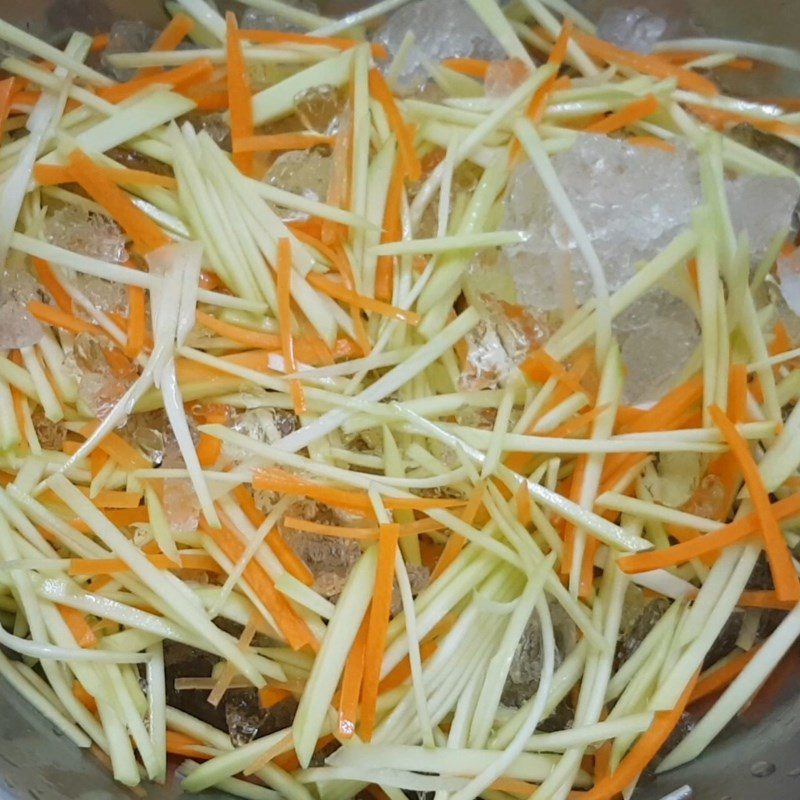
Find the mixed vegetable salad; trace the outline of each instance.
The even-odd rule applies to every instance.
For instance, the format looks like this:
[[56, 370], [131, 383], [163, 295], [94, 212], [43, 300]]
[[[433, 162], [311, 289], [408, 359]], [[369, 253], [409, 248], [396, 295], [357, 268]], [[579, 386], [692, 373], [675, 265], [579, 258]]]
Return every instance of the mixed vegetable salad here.
[[562, 0], [385, 0], [338, 20], [321, 15], [313, 4], [250, 0], [246, 5], [177, 0], [161, 33], [133, 21], [47, 41], [1, 20], [0, 132], [0, 674], [77, 747], [93, 749], [123, 785], [166, 780], [172, 762], [187, 793], [214, 787], [247, 799], [340, 800], [355, 797], [610, 800], [699, 755], [748, 704], [800, 634], [800, 409], [800, 254], [798, 234], [800, 107], [796, 98], [740, 98], [724, 93], [726, 75], [765, 63], [800, 70], [798, 52], [731, 40], [669, 38], [669, 20], [614, 7], [596, 24]]

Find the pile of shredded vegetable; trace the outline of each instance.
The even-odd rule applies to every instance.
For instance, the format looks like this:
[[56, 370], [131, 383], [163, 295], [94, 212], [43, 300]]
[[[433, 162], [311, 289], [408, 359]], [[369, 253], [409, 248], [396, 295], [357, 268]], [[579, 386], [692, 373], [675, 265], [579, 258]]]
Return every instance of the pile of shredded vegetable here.
[[[203, 0], [176, 0], [169, 23], [146, 52], [111, 52], [109, 36], [74, 33], [58, 48], [0, 20], [4, 78], [0, 83], [0, 603], [0, 674], [77, 747], [95, 749], [123, 785], [165, 780], [173, 762], [188, 793], [215, 787], [245, 799], [340, 800], [356, 797], [610, 800], [630, 793], [642, 777], [693, 760], [745, 708], [800, 633], [800, 584], [794, 550], [800, 539], [800, 375], [791, 327], [800, 303], [789, 291], [800, 265], [788, 222], [757, 259], [733, 222], [725, 185], [740, 176], [800, 180], [776, 153], [800, 147], [798, 101], [726, 96], [712, 78], [765, 61], [800, 69], [800, 55], [775, 48], [714, 40], [664, 43], [647, 55], [599, 39], [594, 24], [561, 0], [464, 0], [503, 56], [491, 61], [461, 54], [424, 65], [424, 81], [412, 90], [400, 80], [415, 37], [391, 54], [373, 31], [405, 1], [385, 0], [339, 21], [276, 0], [254, 3], [281, 21], [270, 29], [247, 27]], [[698, 160], [700, 201], [685, 226], [616, 288], [555, 166], [585, 134], [613, 138], [638, 152], [689, 153]], [[502, 224], [512, 177], [525, 165], [591, 282], [588, 300], [546, 312], [508, 300], [493, 259], [532, 236]], [[696, 319], [699, 341], [684, 367], [653, 402], [628, 405], [617, 319], [654, 288], [680, 298]], [[493, 323], [489, 308], [523, 336], [523, 351], [482, 384], [473, 369]], [[744, 124], [770, 145], [757, 149], [733, 134]]]

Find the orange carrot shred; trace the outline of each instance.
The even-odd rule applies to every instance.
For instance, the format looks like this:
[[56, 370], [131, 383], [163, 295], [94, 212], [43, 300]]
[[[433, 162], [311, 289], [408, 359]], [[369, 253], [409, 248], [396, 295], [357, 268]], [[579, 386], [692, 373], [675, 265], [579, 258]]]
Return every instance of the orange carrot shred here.
[[68, 159], [75, 179], [90, 196], [103, 207], [142, 251], [147, 252], [167, 244], [171, 241], [150, 218], [136, 207], [126, 193], [117, 186], [106, 175], [102, 168], [98, 167], [88, 156], [79, 150], [73, 150]]
[[632, 125], [655, 113], [659, 107], [659, 101], [654, 95], [649, 94], [644, 97], [631, 103], [623, 108], [610, 114], [601, 120], [589, 126], [584, 130], [588, 133], [599, 133], [608, 134]]
[[[297, 367], [294, 348], [294, 339], [292, 334], [291, 291], [292, 254], [290, 240], [283, 236], [278, 242], [277, 275], [278, 317], [280, 329], [280, 338], [285, 370], [290, 373], [296, 372]], [[289, 382], [295, 413], [300, 414], [306, 412], [306, 405], [301, 383], [296, 378]]]
[[697, 683], [697, 675], [695, 675], [688, 685], [674, 708], [657, 713], [649, 729], [643, 733], [612, 774], [597, 782], [591, 790], [582, 795], [583, 800], [611, 800], [633, 783], [662, 747], [678, 723]]
[[794, 568], [791, 554], [769, 501], [769, 494], [763, 483], [756, 463], [750, 451], [748, 444], [725, 413], [718, 406], [711, 406], [710, 411], [713, 421], [723, 435], [731, 451], [739, 463], [752, 502], [761, 524], [761, 533], [769, 562], [778, 599], [800, 601], [800, 581]]
[[[466, 541], [460, 534], [453, 532], [448, 539], [431, 575], [431, 581], [435, 580], [444, 573], [447, 568], [453, 563], [465, 545]], [[487, 483], [483, 481], [476, 485], [469, 498], [462, 514], [462, 520], [469, 524], [473, 522], [482, 504]]]
[[[231, 132], [234, 148], [239, 139], [253, 137], [254, 124], [249, 74], [243, 53], [236, 16], [230, 10], [226, 15], [227, 83], [229, 99]], [[253, 168], [252, 154], [248, 152], [238, 152], [234, 151], [234, 163], [243, 173], [250, 175]]]
[[105, 332], [98, 326], [80, 319], [69, 313], [37, 301], [30, 301], [27, 307], [29, 312], [40, 322], [75, 333], [90, 333], [96, 336], [104, 336]]
[[141, 353], [145, 343], [146, 333], [146, 298], [144, 288], [135, 286], [128, 286], [129, 312], [127, 330], [127, 338], [125, 348], [125, 353], [129, 358], [134, 359]]
[[[401, 211], [404, 184], [403, 179], [403, 162], [398, 158], [394, 168], [388, 192], [384, 215], [384, 224], [381, 239], [381, 243], [398, 242], [402, 236]], [[379, 257], [376, 270], [375, 287], [375, 296], [382, 300], [390, 300], [393, 294], [394, 260], [393, 256], [384, 255]]]
[[395, 555], [397, 550], [399, 527], [396, 523], [382, 526], [380, 539], [378, 545], [378, 561], [373, 594], [369, 617], [362, 688], [360, 736], [365, 741], [370, 741], [374, 729], [379, 683], [390, 613], [394, 574]]
[[[195, 26], [194, 20], [184, 13], [180, 12], [173, 17], [163, 30], [150, 48], [150, 52], [165, 52], [175, 50], [192, 31]], [[157, 67], [147, 67], [142, 69], [137, 73], [137, 77], [144, 77], [155, 74], [159, 71]]]
[[676, 149], [674, 145], [664, 140], [654, 136], [645, 135], [629, 137], [626, 141], [630, 144], [637, 146], [659, 149], [669, 153], [674, 153]]
[[465, 75], [476, 78], [481, 80], [485, 79], [491, 62], [483, 59], [469, 58], [448, 58], [441, 61], [442, 66]]
[[355, 732], [358, 713], [358, 703], [361, 691], [364, 670], [365, 654], [369, 625], [369, 612], [363, 619], [347, 658], [343, 672], [338, 708], [338, 735], [346, 740], [352, 738]]
[[84, 614], [78, 610], [71, 607], [61, 605], [57, 605], [60, 614], [69, 628], [78, 645], [83, 648], [94, 648], [98, 643], [98, 639], [89, 625]]
[[234, 143], [234, 153], [265, 152], [309, 149], [320, 145], [331, 144], [334, 140], [333, 136], [309, 133], [287, 133], [283, 134], [261, 135], [238, 138]]
[[97, 88], [97, 94], [107, 101], [114, 103], [119, 103], [152, 86], [162, 84], [179, 91], [189, 86], [193, 86], [207, 81], [212, 77], [214, 70], [212, 63], [207, 59], [199, 59], [169, 70], [159, 70], [144, 77], [138, 77], [126, 82], [107, 87]]
[[0, 82], [0, 138], [2, 137], [7, 119], [11, 108], [12, 94], [14, 87], [14, 78], [8, 78]]
[[397, 139], [400, 157], [403, 163], [406, 176], [412, 181], [418, 181], [421, 176], [421, 166], [414, 148], [413, 136], [409, 127], [405, 122], [396, 104], [392, 93], [381, 72], [376, 69], [371, 69], [369, 73], [369, 86], [370, 92], [381, 105], [386, 113], [391, 127]]
[[66, 291], [58, 280], [49, 263], [43, 259], [33, 258], [33, 264], [37, 274], [39, 281], [51, 296], [59, 308], [65, 313], [71, 315], [73, 310], [71, 297]]

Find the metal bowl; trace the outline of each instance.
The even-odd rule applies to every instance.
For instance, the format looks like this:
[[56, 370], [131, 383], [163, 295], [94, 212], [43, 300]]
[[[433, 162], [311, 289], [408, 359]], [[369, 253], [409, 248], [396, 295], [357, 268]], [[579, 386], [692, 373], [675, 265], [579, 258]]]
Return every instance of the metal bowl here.
[[[641, 784], [634, 796], [636, 800], [752, 800], [769, 796], [775, 800], [795, 800], [800, 797], [800, 651], [793, 649], [754, 700], [704, 755], [690, 764]], [[109, 769], [90, 753], [78, 750], [10, 688], [2, 683], [0, 687], [0, 800], [106, 800], [123, 797], [171, 800], [182, 793], [173, 775], [165, 786], [146, 785], [133, 792], [113, 782]], [[573, 0], [573, 4], [593, 18], [606, 6], [643, 6], [674, 20], [675, 35], [698, 34], [755, 41], [800, 49], [800, 0], [583, 0]], [[115, 19], [138, 19], [159, 27], [165, 19], [159, 0], [0, 0], [0, 18], [35, 32], [76, 27], [95, 33], [108, 28]], [[725, 89], [743, 96], [800, 96], [800, 73], [758, 63], [752, 72], [726, 71]], [[326, 14], [336, 15], [369, 4], [366, 0], [324, 0], [320, 4]], [[208, 800], [225, 800], [221, 793], [206, 792]]]

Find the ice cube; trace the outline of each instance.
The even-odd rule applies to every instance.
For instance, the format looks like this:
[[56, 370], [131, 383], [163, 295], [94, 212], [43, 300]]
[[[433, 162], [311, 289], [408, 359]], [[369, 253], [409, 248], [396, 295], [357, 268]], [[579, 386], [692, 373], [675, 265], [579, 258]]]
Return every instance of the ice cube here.
[[109, 33], [109, 40], [104, 52], [102, 62], [105, 69], [111, 76], [120, 81], [130, 80], [136, 73], [135, 69], [118, 68], [109, 62], [107, 56], [119, 53], [138, 53], [148, 51], [152, 46], [158, 37], [158, 31], [140, 21], [120, 20], [113, 24]]
[[652, 52], [654, 46], [663, 36], [667, 28], [667, 20], [652, 13], [647, 8], [639, 7], [628, 9], [615, 6], [605, 9], [598, 21], [597, 36], [625, 49], [647, 54]]
[[200, 504], [196, 493], [190, 480], [179, 478], [165, 479], [163, 489], [164, 510], [171, 530], [178, 533], [193, 533], [197, 530], [200, 514]]
[[198, 133], [203, 132], [207, 133], [211, 138], [220, 148], [229, 152], [232, 150], [231, 135], [230, 127], [223, 113], [217, 112], [207, 112], [193, 111], [181, 118], [181, 122], [188, 122]]
[[793, 216], [800, 200], [800, 185], [796, 179], [756, 175], [744, 175], [726, 182], [726, 193], [734, 229], [738, 233], [747, 232], [752, 260], [757, 261], [766, 254], [775, 237], [790, 230]]
[[623, 401], [631, 405], [657, 401], [672, 387], [700, 341], [699, 327], [692, 311], [683, 301], [665, 293], [646, 326], [621, 337], [621, 355], [626, 373]]
[[[315, 150], [307, 151], [290, 151], [279, 156], [272, 165], [265, 179], [270, 185], [315, 201], [325, 201], [330, 183], [334, 159]], [[308, 216], [302, 212], [276, 207], [276, 210], [284, 220], [301, 220]]]
[[460, 389], [474, 390], [496, 388], [502, 384], [516, 366], [521, 363], [533, 347], [540, 347], [549, 339], [550, 329], [545, 320], [536, 317], [528, 310], [505, 302], [492, 295], [482, 295], [477, 306], [483, 312], [481, 322], [467, 335], [467, 355], [465, 368], [460, 379]]
[[317, 133], [333, 135], [338, 131], [338, 116], [341, 110], [340, 99], [336, 88], [328, 84], [321, 85], [312, 87], [297, 94], [294, 99], [295, 110], [303, 125], [309, 130]]
[[[697, 156], [682, 146], [674, 153], [633, 146], [610, 136], [580, 136], [571, 149], [554, 157], [553, 164], [560, 180], [591, 240], [604, 270], [609, 288], [613, 293], [635, 274], [637, 263], [656, 256], [670, 240], [689, 224], [691, 212], [702, 201]], [[518, 167], [511, 176], [506, 198], [503, 227], [508, 230], [524, 230], [531, 234], [527, 241], [504, 248], [504, 258], [517, 286], [519, 302], [540, 309], [558, 309], [570, 304], [586, 302], [594, 293], [593, 283], [586, 264], [532, 165], [528, 161]]]
[[[230, 423], [231, 430], [246, 436], [254, 441], [272, 444], [295, 430], [299, 423], [298, 419], [292, 411], [276, 408], [260, 408], [247, 411], [234, 415]], [[227, 461], [238, 462], [245, 460], [251, 456], [250, 452], [234, 445], [224, 444], [222, 450], [222, 459]]]
[[487, 97], [504, 97], [512, 93], [530, 74], [528, 66], [518, 58], [490, 62], [484, 82], [485, 93]]
[[[244, 13], [241, 20], [241, 27], [245, 29], [258, 29], [289, 32], [300, 32], [305, 33], [307, 29], [283, 17], [267, 11], [253, 8], [248, 8]], [[283, 0], [289, 5], [303, 11], [316, 14], [320, 13], [318, 4], [313, 0]]]
[[407, 33], [413, 34], [414, 40], [397, 80], [397, 89], [410, 93], [427, 82], [426, 62], [437, 63], [449, 57], [472, 57], [490, 60], [504, 59], [505, 54], [500, 44], [465, 0], [417, 0], [403, 6], [394, 12], [374, 35], [373, 40], [384, 45], [392, 58], [397, 53]]
[[682, 510], [692, 514], [714, 520], [723, 520], [728, 510], [726, 503], [726, 490], [721, 478], [714, 474], [710, 473], [704, 476], [690, 498], [684, 505]]
[[37, 344], [43, 336], [43, 329], [37, 320], [30, 314], [25, 305], [15, 300], [10, 300], [0, 305], [0, 350], [8, 350], [31, 346]]
[[125, 235], [117, 225], [108, 217], [81, 209], [76, 206], [69, 205], [57, 210], [46, 222], [45, 231], [46, 238], [50, 243], [77, 253], [112, 263], [125, 263], [128, 259]]
[[161, 465], [164, 459], [165, 433], [169, 428], [169, 422], [163, 409], [154, 411], [132, 414], [122, 428], [117, 433], [135, 447], [152, 463], [156, 466]]

